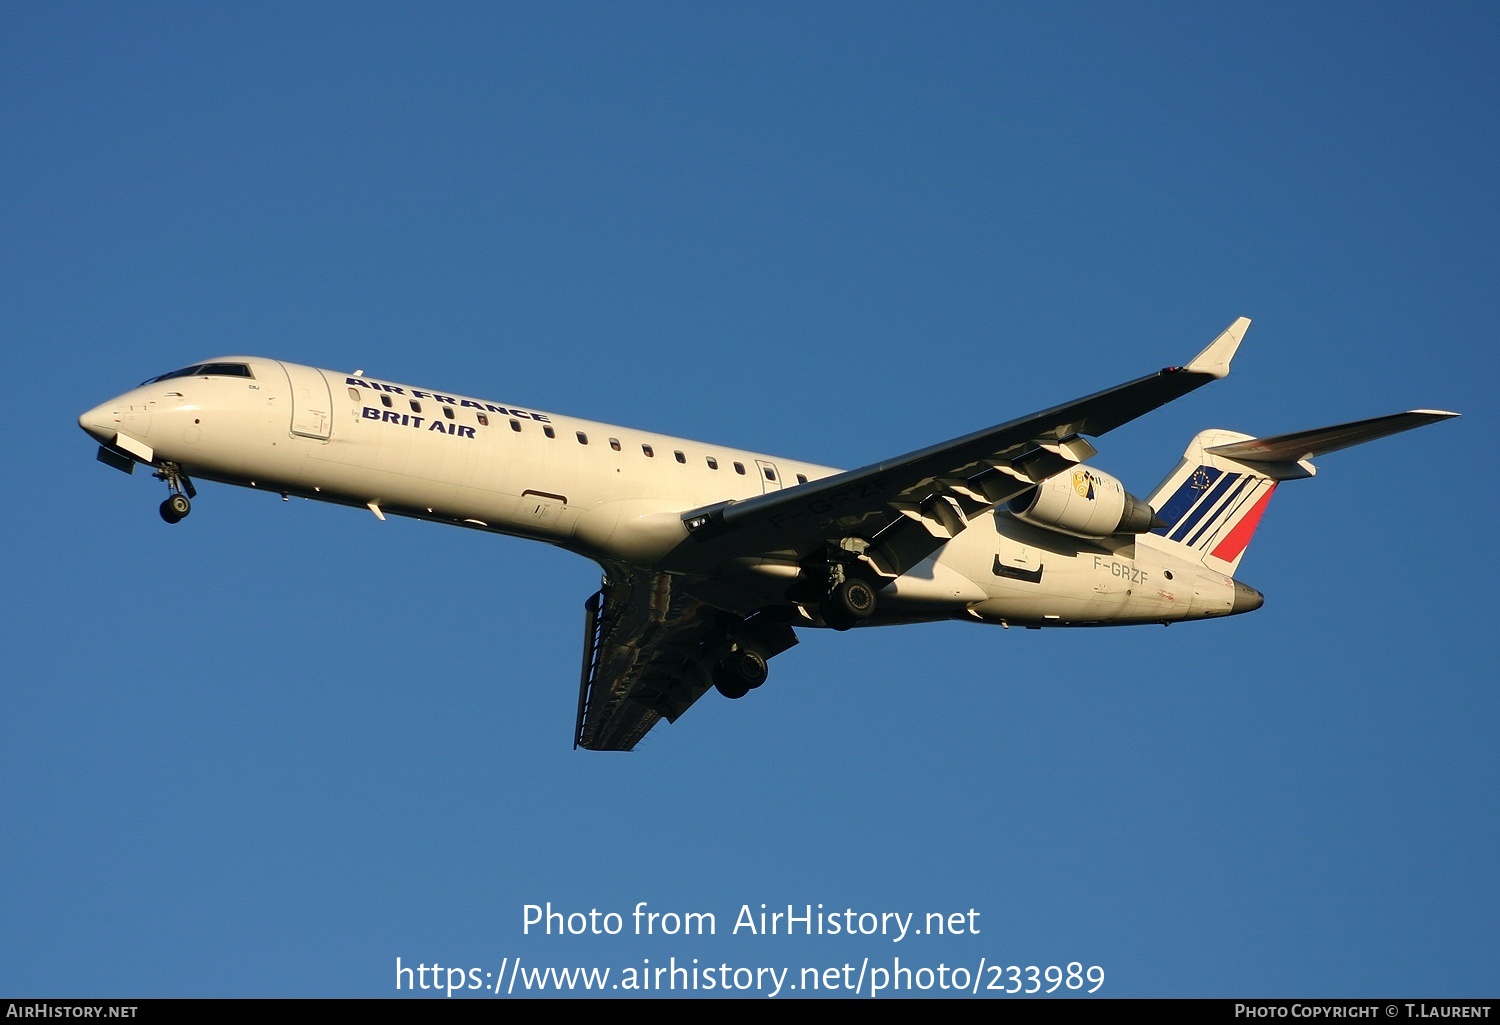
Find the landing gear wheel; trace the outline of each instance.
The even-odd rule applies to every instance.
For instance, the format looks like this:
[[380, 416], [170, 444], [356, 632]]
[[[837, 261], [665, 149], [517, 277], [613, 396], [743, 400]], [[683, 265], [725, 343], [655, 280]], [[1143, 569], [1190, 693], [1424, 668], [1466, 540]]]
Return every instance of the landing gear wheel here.
[[851, 576], [844, 579], [835, 586], [823, 608], [823, 617], [826, 623], [835, 630], [847, 630], [856, 625], [859, 621], [870, 617], [876, 610], [876, 597], [874, 588], [861, 578]]
[[737, 699], [764, 683], [768, 675], [768, 667], [765, 657], [755, 650], [741, 649], [727, 655], [716, 664], [713, 673], [714, 685], [725, 698]]
[[856, 577], [851, 577], [842, 582], [835, 590], [835, 597], [846, 610], [857, 619], [866, 619], [874, 613], [876, 606], [876, 597], [874, 588], [864, 580]]
[[718, 679], [716, 674], [715, 688], [726, 698], [736, 700], [745, 696], [750, 688], [745, 684], [725, 679]]
[[172, 494], [160, 506], [160, 515], [168, 523], [177, 523], [188, 515], [191, 510], [190, 500], [184, 495], [180, 494]]

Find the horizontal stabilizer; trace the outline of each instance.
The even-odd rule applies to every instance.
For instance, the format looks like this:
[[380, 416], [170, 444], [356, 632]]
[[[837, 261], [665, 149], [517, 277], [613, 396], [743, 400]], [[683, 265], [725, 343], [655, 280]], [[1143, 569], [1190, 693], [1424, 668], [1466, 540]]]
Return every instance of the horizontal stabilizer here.
[[1240, 461], [1272, 463], [1293, 463], [1454, 417], [1460, 414], [1445, 411], [1416, 410], [1310, 430], [1219, 445], [1206, 449], [1209, 453]]

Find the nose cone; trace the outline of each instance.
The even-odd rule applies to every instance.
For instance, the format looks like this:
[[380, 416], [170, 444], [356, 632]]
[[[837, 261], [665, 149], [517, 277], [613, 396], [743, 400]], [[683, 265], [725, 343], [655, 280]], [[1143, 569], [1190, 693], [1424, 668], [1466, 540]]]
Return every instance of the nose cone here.
[[113, 441], [118, 428], [118, 403], [114, 399], [82, 413], [78, 419], [79, 426], [89, 435], [102, 443], [108, 443]]
[[1258, 610], [1264, 603], [1264, 598], [1261, 592], [1235, 579], [1234, 583], [1234, 595], [1230, 614], [1238, 614]]

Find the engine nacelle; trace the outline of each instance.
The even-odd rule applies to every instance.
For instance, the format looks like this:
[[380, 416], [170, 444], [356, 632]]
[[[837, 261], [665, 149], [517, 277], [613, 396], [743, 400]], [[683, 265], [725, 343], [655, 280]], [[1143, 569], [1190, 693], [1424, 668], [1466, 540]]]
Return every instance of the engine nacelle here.
[[1077, 466], [1040, 482], [1033, 491], [1010, 502], [1006, 508], [1017, 518], [1034, 525], [1086, 538], [1101, 538], [1117, 534], [1137, 534], [1147, 532], [1158, 522], [1154, 512], [1147, 503], [1129, 494], [1115, 477], [1089, 467]]

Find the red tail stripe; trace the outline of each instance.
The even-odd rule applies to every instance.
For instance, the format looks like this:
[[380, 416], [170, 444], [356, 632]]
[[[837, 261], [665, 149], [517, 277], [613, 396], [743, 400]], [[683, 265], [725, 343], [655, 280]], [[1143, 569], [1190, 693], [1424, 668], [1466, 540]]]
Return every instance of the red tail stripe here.
[[1274, 481], [1267, 490], [1250, 510], [1211, 553], [1215, 557], [1231, 563], [1240, 556], [1249, 543], [1276, 487]]

